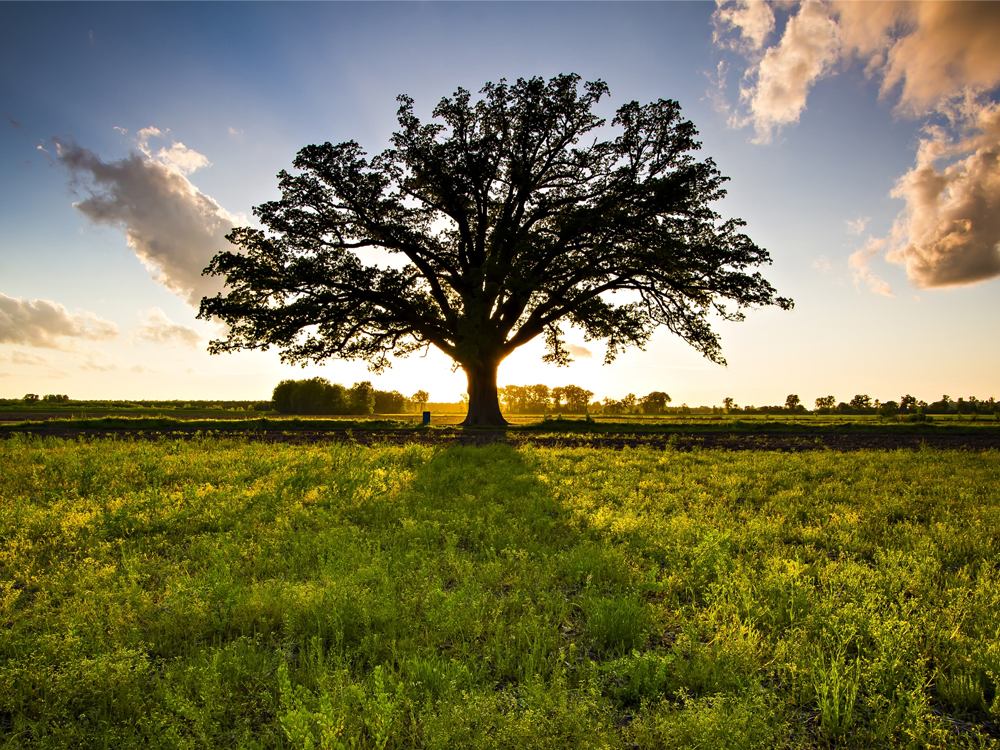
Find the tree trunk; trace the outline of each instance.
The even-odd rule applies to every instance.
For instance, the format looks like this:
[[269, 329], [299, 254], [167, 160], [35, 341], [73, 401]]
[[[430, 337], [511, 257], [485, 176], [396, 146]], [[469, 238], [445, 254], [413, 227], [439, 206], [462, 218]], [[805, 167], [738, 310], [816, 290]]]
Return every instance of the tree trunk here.
[[474, 365], [463, 366], [467, 376], [469, 403], [467, 415], [461, 426], [505, 426], [509, 423], [502, 415], [499, 405], [497, 390], [497, 373], [498, 363], [485, 362]]

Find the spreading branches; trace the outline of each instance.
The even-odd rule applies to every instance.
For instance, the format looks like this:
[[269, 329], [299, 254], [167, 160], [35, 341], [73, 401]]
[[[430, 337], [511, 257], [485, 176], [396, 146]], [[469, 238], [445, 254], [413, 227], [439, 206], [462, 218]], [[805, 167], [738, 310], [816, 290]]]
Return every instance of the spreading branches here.
[[[493, 367], [516, 348], [541, 335], [546, 342], [546, 362], [569, 363], [562, 325], [580, 328], [586, 340], [604, 341], [607, 363], [628, 346], [644, 346], [657, 327], [665, 327], [713, 361], [725, 363], [711, 319], [741, 320], [749, 307], [791, 307], [755, 269], [770, 262], [768, 254], [742, 233], [743, 221], [722, 219], [713, 206], [725, 195], [725, 178], [711, 159], [697, 160], [697, 131], [674, 100], [623, 104], [610, 122], [614, 138], [600, 140], [607, 123], [592, 111], [609, 92], [603, 80], [586, 83], [574, 74], [485, 84], [477, 97], [461, 88], [435, 106], [430, 124], [419, 121], [412, 98], [399, 96], [398, 128], [388, 149], [370, 159], [357, 142], [306, 146], [293, 161], [295, 172], [279, 174], [280, 199], [254, 209], [264, 230], [238, 228], [228, 237], [237, 250], [217, 255], [205, 272], [226, 277], [228, 293], [203, 300], [199, 316], [228, 323], [229, 337], [211, 343], [211, 352], [278, 347], [287, 361], [303, 363], [337, 357], [366, 360], [377, 371], [396, 358], [433, 344], [466, 370]], [[382, 253], [390, 262], [373, 263], [371, 253]]]

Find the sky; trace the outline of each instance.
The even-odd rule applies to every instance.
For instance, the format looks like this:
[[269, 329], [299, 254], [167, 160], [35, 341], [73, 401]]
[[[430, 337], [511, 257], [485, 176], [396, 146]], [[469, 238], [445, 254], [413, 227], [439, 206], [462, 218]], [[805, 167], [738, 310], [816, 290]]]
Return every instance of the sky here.
[[457, 401], [466, 378], [439, 352], [411, 356], [376, 377], [359, 361], [303, 367], [282, 365], [277, 351], [208, 355], [207, 342], [223, 333], [216, 323], [196, 319], [198, 300], [221, 289], [219, 278], [200, 276], [232, 227], [253, 224], [253, 206], [279, 197], [276, 176], [306, 144], [355, 140], [373, 155], [385, 149], [396, 126], [397, 94], [409, 94], [424, 121], [438, 101], [461, 87], [476, 92], [488, 81], [570, 73], [607, 82], [612, 93], [598, 107], [609, 119], [624, 102], [675, 99], [699, 130], [703, 150], [731, 180], [718, 212], [747, 221], [746, 233], [773, 257], [762, 273], [796, 308], [751, 310], [743, 323], [716, 322], [728, 366], [713, 364], [665, 330], [606, 366], [601, 345], [568, 331], [576, 356], [568, 368], [545, 365], [540, 341], [522, 347], [500, 366], [500, 384], [579, 385], [601, 398], [666, 391], [676, 404], [780, 404], [794, 392], [809, 406], [820, 396], [879, 398], [1000, 397], [1000, 299], [1000, 2], [864, 2], [670, 2], [0, 3], [0, 397], [55, 393], [88, 399], [266, 399], [280, 379], [320, 376], [346, 385], [369, 379], [381, 390], [428, 391], [433, 401]]

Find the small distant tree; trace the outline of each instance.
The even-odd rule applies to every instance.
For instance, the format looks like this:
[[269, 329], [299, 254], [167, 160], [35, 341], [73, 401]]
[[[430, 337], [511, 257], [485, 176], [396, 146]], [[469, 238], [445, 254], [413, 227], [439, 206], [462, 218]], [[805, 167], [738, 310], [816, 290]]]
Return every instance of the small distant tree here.
[[727, 397], [723, 399], [723, 407], [727, 413], [728, 412], [733, 411], [736, 407], [735, 400], [731, 397]]
[[653, 391], [640, 400], [643, 413], [648, 414], [662, 414], [666, 408], [667, 404], [671, 402], [671, 398], [666, 392]]
[[355, 384], [350, 390], [348, 396], [351, 414], [362, 415], [373, 414], [375, 406], [375, 390], [370, 381], [364, 381]]
[[581, 413], [586, 411], [593, 393], [593, 392], [574, 385], [569, 385], [563, 388], [563, 396], [565, 400], [567, 412], [575, 413]]
[[899, 411], [899, 404], [894, 401], [889, 401], [882, 403], [877, 407], [876, 412], [880, 418], [891, 418], [896, 416]]
[[544, 384], [536, 384], [534, 385], [525, 387], [525, 409], [526, 413], [543, 413], [551, 406], [551, 396], [549, 387]]
[[57, 403], [65, 403], [69, 401], [69, 397], [66, 395], [52, 394], [48, 394], [42, 397], [42, 402]]
[[388, 391], [374, 390], [374, 412], [380, 414], [398, 414], [403, 412], [407, 401], [405, 396], [397, 390]]
[[24, 403], [29, 404], [36, 404], [39, 400], [39, 396], [36, 394], [28, 393], [22, 399]]
[[317, 377], [296, 382], [291, 394], [291, 413], [298, 414], [310, 414], [314, 415], [334, 413], [328, 393], [331, 384], [324, 378]]
[[635, 412], [637, 400], [635, 394], [629, 392], [621, 401], [624, 413], [633, 413]]
[[603, 401], [603, 413], [610, 415], [616, 415], [624, 413], [625, 408], [621, 401], [620, 401], [606, 397]]
[[932, 414], [945, 414], [955, 410], [954, 401], [947, 395], [943, 395], [939, 401], [930, 403], [926, 407], [926, 412]]
[[291, 397], [296, 387], [296, 381], [289, 379], [281, 381], [275, 388], [273, 392], [271, 401], [276, 412], [288, 414], [292, 412]]
[[424, 406], [429, 400], [429, 393], [419, 390], [411, 396], [411, 401], [418, 406], [418, 411], [422, 412], [424, 410]]
[[555, 410], [559, 410], [563, 408], [563, 402], [565, 395], [565, 389], [561, 387], [556, 387], [551, 390], [551, 398], [552, 408]]
[[857, 394], [850, 402], [850, 406], [856, 413], [865, 413], [872, 408], [872, 398], [866, 394]]
[[799, 396], [795, 394], [789, 394], [786, 399], [785, 405], [785, 409], [789, 411], [795, 411], [800, 404], [801, 400]]
[[908, 394], [900, 398], [899, 405], [900, 411], [908, 413], [915, 410], [917, 407], [917, 399], [913, 396]]
[[831, 396], [820, 397], [815, 400], [815, 407], [817, 412], [825, 413], [833, 409], [836, 403], [836, 400], [834, 396], [830, 395]]
[[527, 391], [523, 386], [509, 385], [498, 387], [498, 397], [505, 411], [509, 413], [524, 413], [527, 396]]

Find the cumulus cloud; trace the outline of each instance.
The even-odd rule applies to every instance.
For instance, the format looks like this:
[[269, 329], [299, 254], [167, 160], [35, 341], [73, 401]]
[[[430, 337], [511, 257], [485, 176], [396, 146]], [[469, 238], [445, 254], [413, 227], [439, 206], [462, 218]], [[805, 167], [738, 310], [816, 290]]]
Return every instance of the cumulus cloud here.
[[[741, 92], [742, 114], [729, 118], [733, 126], [754, 125], [757, 142], [770, 140], [775, 132], [800, 120], [812, 85], [855, 60], [862, 62], [868, 75], [879, 82], [882, 97], [897, 97], [897, 112], [907, 116], [928, 118], [914, 168], [900, 178], [891, 194], [905, 203], [889, 237], [873, 238], [848, 261], [857, 282], [864, 281], [877, 293], [889, 293], [887, 284], [871, 274], [867, 263], [876, 251], [905, 268], [910, 281], [921, 288], [973, 283], [1000, 276], [1000, 118], [995, 97], [1000, 81], [1000, 3], [846, 1], [788, 3], [789, 15], [779, 43], [767, 49], [761, 10], [742, 0], [736, 3], [720, 2], [714, 17], [718, 46], [738, 50], [747, 62]], [[867, 219], [848, 223], [850, 233], [862, 234]], [[726, 32], [739, 34], [738, 42], [727, 41]]]
[[236, 225], [236, 219], [211, 198], [201, 192], [187, 179], [187, 175], [209, 163], [205, 157], [177, 142], [153, 152], [148, 140], [165, 135], [156, 128], [146, 128], [137, 133], [138, 149], [122, 160], [106, 162], [92, 152], [72, 142], [55, 139], [58, 160], [77, 178], [85, 179], [90, 196], [73, 205], [92, 222], [121, 228], [136, 255], [153, 273], [153, 278], [193, 306], [197, 306], [203, 296], [213, 295], [222, 289], [222, 280], [212, 277], [202, 277], [201, 273], [215, 253], [232, 248], [224, 236]]
[[157, 371], [142, 364], [138, 364], [131, 367], [130, 371], [137, 374], [157, 373]]
[[578, 358], [587, 359], [592, 358], [593, 354], [591, 350], [583, 346], [574, 344], [567, 344], [566, 348], [570, 355]]
[[185, 176], [201, 168], [211, 166], [209, 160], [203, 155], [179, 142], [172, 142], [170, 148], [162, 147], [154, 153], [149, 144], [150, 138], [165, 138], [167, 134], [154, 127], [140, 129], [137, 134], [137, 149], [150, 160], [154, 160], [171, 170]]
[[137, 337], [143, 340], [157, 344], [180, 345], [196, 348], [201, 343], [202, 337], [195, 329], [172, 321], [158, 308], [154, 307], [150, 309], [146, 317], [142, 322], [136, 333]]
[[[724, 42], [724, 29], [733, 28], [738, 32], [741, 42], [748, 45], [750, 49], [758, 49], [762, 47], [775, 26], [775, 17], [769, 4], [758, 0], [739, 0], [728, 7], [720, 7], [715, 15], [716, 30], [714, 36], [716, 42]], [[739, 47], [739, 42], [727, 45], [733, 47]]]
[[57, 349], [69, 347], [68, 339], [79, 339], [101, 341], [116, 338], [119, 334], [118, 327], [112, 322], [104, 319], [91, 312], [71, 313], [62, 305], [48, 300], [36, 299], [32, 301], [9, 297], [0, 292], [0, 343], [26, 345], [36, 347]]
[[1000, 32], [1000, 6], [990, 2], [950, 2], [939, 0], [932, 2], [835, 2], [832, 7], [838, 17], [847, 49], [868, 61], [870, 71], [882, 74], [882, 91], [887, 92], [900, 85], [900, 106], [917, 113], [934, 110], [964, 91], [984, 92], [995, 87], [1000, 79], [1000, 46], [996, 41]]
[[840, 55], [840, 40], [836, 22], [830, 17], [825, 6], [817, 2], [806, 2], [795, 16], [788, 20], [780, 44], [767, 50], [759, 65], [756, 85], [742, 89], [742, 97], [748, 101], [758, 140], [769, 141], [777, 128], [797, 121], [805, 108], [808, 93], [815, 81], [829, 71]]
[[929, 129], [919, 149], [916, 166], [899, 179], [891, 195], [905, 201], [905, 207], [897, 219], [889, 239], [888, 259], [904, 266], [910, 279], [919, 287], [934, 287], [974, 283], [1000, 276], [1000, 107], [993, 105], [980, 111], [969, 136], [956, 142], [949, 141], [942, 129]]
[[[818, 79], [836, 73], [839, 61], [862, 60], [869, 75], [879, 80], [883, 95], [899, 90], [899, 107], [911, 115], [939, 112], [961, 100], [994, 89], [1000, 82], [1000, 46], [996, 42], [1000, 29], [1000, 3], [960, 3], [937, 0], [925, 2], [901, 2], [882, 0], [868, 2], [808, 0], [791, 4], [792, 10], [778, 44], [764, 50], [764, 43], [774, 27], [774, 17], [766, 2], [720, 2], [714, 16], [717, 45], [741, 50], [747, 61], [742, 97], [750, 112], [736, 124], [753, 123], [760, 137], [767, 138], [774, 129], [797, 122], [806, 106], [808, 92]], [[739, 36], [735, 43], [726, 34], [730, 29]]]

